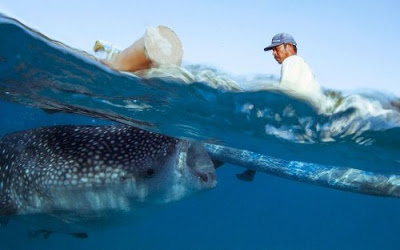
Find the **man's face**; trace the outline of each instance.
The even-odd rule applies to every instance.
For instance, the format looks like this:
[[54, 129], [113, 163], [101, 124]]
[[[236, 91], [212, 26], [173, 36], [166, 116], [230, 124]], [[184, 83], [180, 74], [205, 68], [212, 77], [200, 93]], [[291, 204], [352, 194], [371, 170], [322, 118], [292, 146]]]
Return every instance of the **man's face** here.
[[272, 53], [276, 61], [280, 64], [288, 57], [292, 55], [293, 55], [292, 51], [289, 44], [282, 44], [273, 48]]

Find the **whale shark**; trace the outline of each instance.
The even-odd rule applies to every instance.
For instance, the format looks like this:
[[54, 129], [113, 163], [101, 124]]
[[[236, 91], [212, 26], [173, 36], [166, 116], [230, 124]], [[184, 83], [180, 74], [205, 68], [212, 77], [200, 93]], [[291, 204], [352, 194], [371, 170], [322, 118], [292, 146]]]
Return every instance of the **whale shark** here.
[[177, 200], [194, 193], [211, 189], [216, 186], [216, 175], [214, 165], [201, 143], [166, 136], [125, 125], [94, 126], [86, 125], [63, 125], [37, 128], [8, 134], [0, 138], [0, 217], [3, 221], [12, 218], [22, 218], [32, 224], [38, 224], [39, 229], [47, 234], [53, 230], [67, 232], [75, 232], [75, 228], [84, 228], [91, 224], [97, 225], [109, 215], [114, 214], [124, 215], [133, 214], [140, 209]]

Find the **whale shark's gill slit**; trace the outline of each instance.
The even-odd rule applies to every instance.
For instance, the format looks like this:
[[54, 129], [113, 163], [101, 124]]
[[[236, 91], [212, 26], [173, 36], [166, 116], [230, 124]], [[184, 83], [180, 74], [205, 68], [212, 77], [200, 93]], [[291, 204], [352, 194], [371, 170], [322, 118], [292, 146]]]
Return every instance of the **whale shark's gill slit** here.
[[101, 144], [109, 153], [112, 153], [113, 152], [111, 148], [109, 147], [108, 143], [107, 143], [104, 141], [102, 141]]

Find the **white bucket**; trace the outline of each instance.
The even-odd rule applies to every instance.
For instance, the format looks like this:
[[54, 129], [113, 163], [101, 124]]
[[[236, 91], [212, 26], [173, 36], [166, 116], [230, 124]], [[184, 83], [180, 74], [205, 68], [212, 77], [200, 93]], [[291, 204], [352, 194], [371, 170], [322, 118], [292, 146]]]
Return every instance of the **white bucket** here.
[[165, 26], [159, 26], [155, 28], [147, 28], [145, 33], [141, 38], [136, 41], [129, 47], [119, 53], [114, 55], [109, 62], [113, 68], [117, 70], [134, 72], [139, 70], [166, 65], [175, 65], [180, 66], [183, 54], [182, 43], [174, 31]]

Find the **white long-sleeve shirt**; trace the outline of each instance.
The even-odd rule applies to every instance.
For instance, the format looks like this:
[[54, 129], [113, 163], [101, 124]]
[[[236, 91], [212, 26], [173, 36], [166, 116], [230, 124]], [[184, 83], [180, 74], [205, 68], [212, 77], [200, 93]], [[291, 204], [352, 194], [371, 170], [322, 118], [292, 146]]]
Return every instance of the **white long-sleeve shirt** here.
[[303, 96], [316, 97], [321, 95], [321, 89], [319, 84], [307, 63], [300, 57], [296, 55], [293, 55], [286, 58], [282, 63], [281, 74], [280, 87], [286, 89], [295, 94], [299, 94]]

